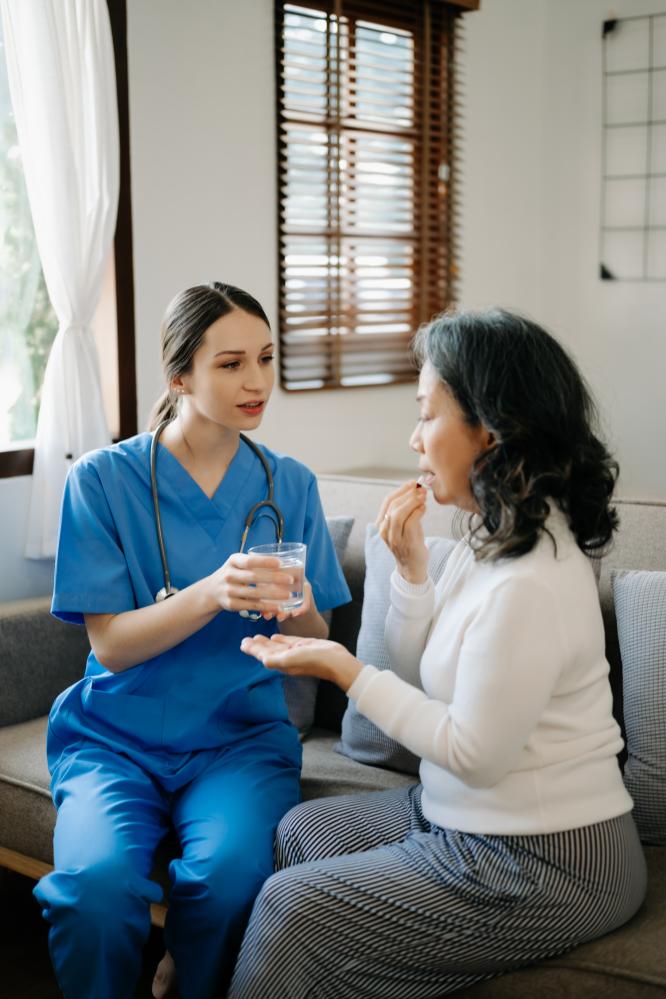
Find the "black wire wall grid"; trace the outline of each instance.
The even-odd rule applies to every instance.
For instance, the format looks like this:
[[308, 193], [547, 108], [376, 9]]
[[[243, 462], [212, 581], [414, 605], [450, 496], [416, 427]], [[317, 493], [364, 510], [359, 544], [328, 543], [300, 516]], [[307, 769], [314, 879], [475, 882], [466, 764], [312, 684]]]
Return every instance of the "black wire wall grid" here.
[[642, 281], [666, 281], [666, 13], [605, 20], [602, 31], [603, 99], [600, 277], [605, 280]]

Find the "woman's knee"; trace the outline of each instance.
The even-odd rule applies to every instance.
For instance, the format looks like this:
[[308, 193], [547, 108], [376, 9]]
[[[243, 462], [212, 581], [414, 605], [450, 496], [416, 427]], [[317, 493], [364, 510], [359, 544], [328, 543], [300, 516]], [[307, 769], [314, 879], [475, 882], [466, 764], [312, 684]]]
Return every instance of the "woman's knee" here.
[[267, 929], [271, 936], [277, 936], [290, 940], [297, 939], [295, 933], [305, 920], [306, 924], [314, 918], [305, 901], [308, 890], [307, 879], [303, 873], [294, 869], [290, 869], [276, 872], [265, 881], [256, 899], [252, 915], [252, 923], [255, 932]]
[[70, 871], [57, 869], [41, 879], [35, 889], [35, 894], [48, 919], [58, 911], [67, 911], [83, 926], [91, 927], [99, 920], [107, 924], [112, 913], [114, 922], [121, 923], [128, 919], [145, 917], [149, 923], [149, 904], [160, 900], [162, 893], [157, 885], [140, 876], [122, 860], [107, 856], [86, 867]]
[[315, 846], [317, 838], [315, 831], [317, 825], [314, 821], [314, 811], [319, 802], [303, 802], [288, 811], [283, 817], [278, 825], [275, 836], [274, 853], [275, 870], [279, 871], [297, 864], [313, 859], [316, 854]]

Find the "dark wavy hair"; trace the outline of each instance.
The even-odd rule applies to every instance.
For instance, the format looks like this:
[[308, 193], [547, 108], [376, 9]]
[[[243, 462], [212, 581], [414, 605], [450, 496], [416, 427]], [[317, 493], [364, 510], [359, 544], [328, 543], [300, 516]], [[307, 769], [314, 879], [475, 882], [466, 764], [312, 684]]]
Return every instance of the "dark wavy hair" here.
[[617, 512], [609, 505], [618, 474], [618, 465], [596, 434], [597, 414], [590, 392], [573, 359], [549, 333], [532, 321], [502, 309], [495, 309], [484, 312], [462, 311], [442, 314], [419, 330], [414, 340], [414, 353], [419, 366], [429, 361], [444, 384], [450, 389], [471, 428], [482, 425], [494, 434], [495, 442], [476, 458], [470, 473], [470, 486], [480, 515], [470, 519], [471, 540], [478, 559], [517, 557], [532, 550], [545, 526], [550, 498], [557, 502], [566, 515], [578, 545], [587, 554], [603, 554], [617, 526]]
[[269, 321], [260, 303], [249, 293], [232, 285], [219, 282], [190, 287], [177, 294], [167, 307], [161, 326], [162, 361], [167, 388], [154, 405], [149, 418], [148, 429], [153, 430], [164, 421], [174, 419], [177, 414], [177, 398], [170, 386], [173, 378], [191, 371], [194, 355], [203, 341], [207, 329], [217, 320], [237, 309], [255, 316], [263, 321], [270, 330]]

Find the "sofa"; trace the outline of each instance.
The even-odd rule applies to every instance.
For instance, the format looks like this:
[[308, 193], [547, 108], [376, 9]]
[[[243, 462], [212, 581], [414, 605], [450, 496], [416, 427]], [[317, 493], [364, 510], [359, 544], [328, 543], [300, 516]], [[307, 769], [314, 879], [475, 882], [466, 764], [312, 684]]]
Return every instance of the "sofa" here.
[[[88, 650], [85, 630], [61, 623], [50, 616], [48, 596], [0, 606], [0, 865], [35, 879], [51, 869], [54, 816], [44, 749], [48, 710], [56, 693], [80, 677]], [[459, 993], [471, 999], [556, 999], [610, 999], [648, 999], [666, 994], [666, 848], [654, 844], [645, 848], [649, 873], [648, 896], [642, 908], [630, 923], [605, 938], [588, 943], [565, 955], [478, 984]], [[338, 689], [322, 681], [317, 688], [314, 726], [304, 741], [302, 791], [304, 799], [404, 786], [415, 781], [414, 776], [392, 769], [367, 765], [336, 751], [346, 699]], [[596, 564], [617, 719], [623, 724], [622, 679], [618, 637], [610, 577], [614, 569], [666, 570], [666, 503], [618, 500], [620, 530], [613, 550]], [[398, 483], [384, 480], [321, 475], [318, 488], [328, 517], [354, 517], [354, 521], [342, 564], [353, 596], [352, 602], [333, 611], [330, 636], [355, 651], [364, 594], [366, 525], [374, 520], [382, 499]], [[428, 536], [456, 537], [457, 524], [454, 512], [429, 502], [424, 525]], [[164, 924], [165, 907], [153, 906], [153, 923]], [[164, 880], [166, 857], [160, 857], [157, 878]]]

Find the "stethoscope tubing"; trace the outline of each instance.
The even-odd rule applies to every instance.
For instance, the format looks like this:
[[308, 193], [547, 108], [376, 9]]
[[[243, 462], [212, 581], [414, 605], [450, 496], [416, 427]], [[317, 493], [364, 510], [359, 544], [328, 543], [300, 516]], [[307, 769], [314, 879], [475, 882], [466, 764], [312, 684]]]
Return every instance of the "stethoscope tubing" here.
[[[151, 443], [150, 464], [151, 491], [157, 540], [162, 566], [164, 585], [155, 596], [155, 602], [160, 602], [177, 593], [178, 589], [172, 585], [168, 562], [160, 509], [157, 479], [157, 447], [160, 436], [165, 428], [171, 421], [166, 419], [155, 429]], [[261, 463], [267, 480], [268, 492], [267, 498], [258, 502], [252, 506], [245, 520], [239, 551], [243, 554], [250, 529], [260, 510], [270, 510], [274, 513], [277, 541], [282, 543], [284, 531], [284, 517], [274, 498], [274, 481], [268, 461], [259, 447], [241, 432], [240, 440], [250, 447]]]

